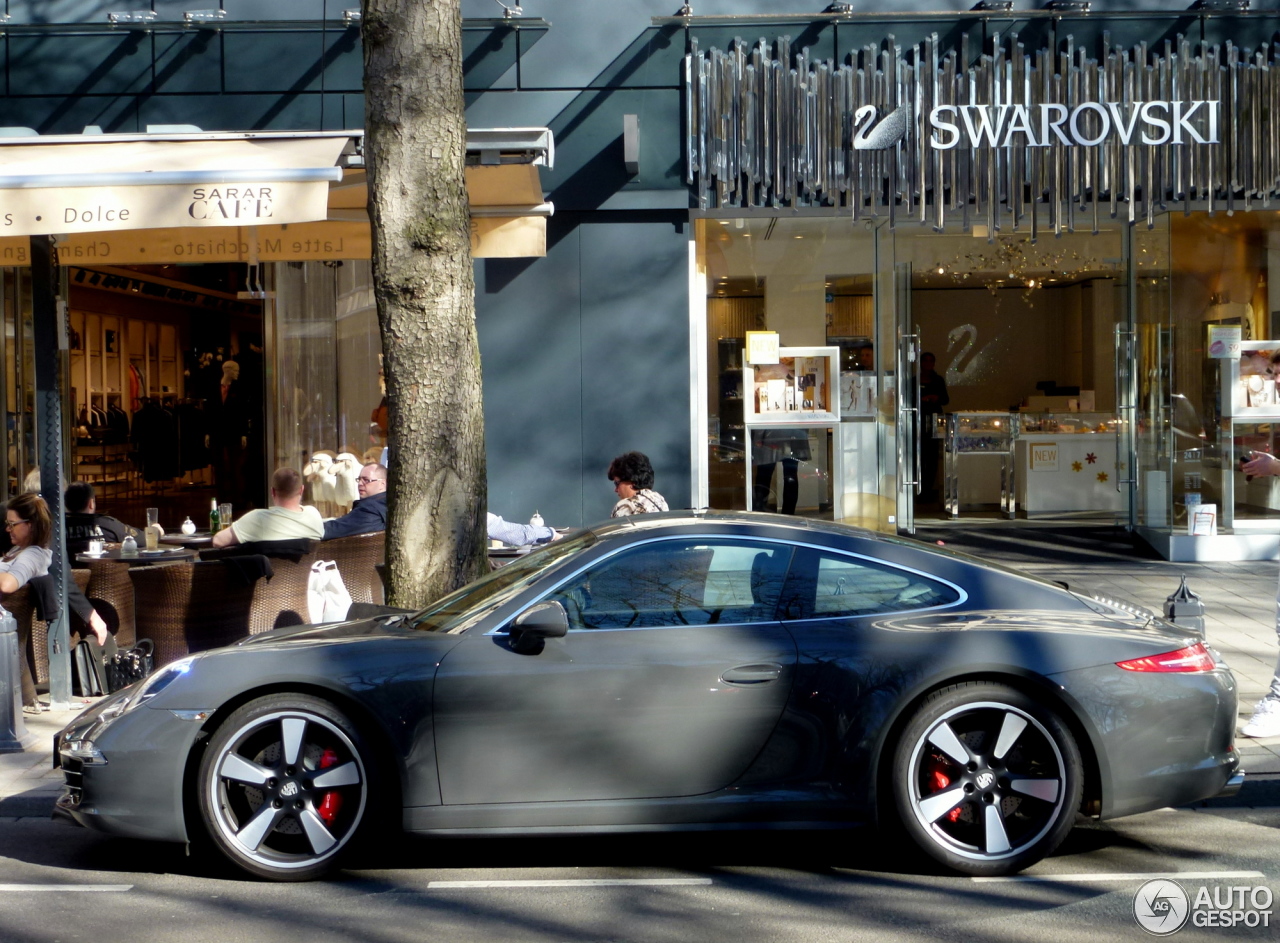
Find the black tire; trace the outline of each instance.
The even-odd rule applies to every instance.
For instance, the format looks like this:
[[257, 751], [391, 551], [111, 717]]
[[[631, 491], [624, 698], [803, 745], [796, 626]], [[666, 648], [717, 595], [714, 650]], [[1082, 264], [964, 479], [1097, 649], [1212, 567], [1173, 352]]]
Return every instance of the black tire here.
[[892, 770], [894, 799], [902, 828], [923, 852], [954, 871], [976, 876], [994, 876], [1018, 872], [1052, 853], [1071, 830], [1081, 799], [1083, 784], [1081, 754], [1065, 723], [1051, 710], [1014, 688], [994, 683], [972, 682], [945, 687], [927, 696], [905, 728], [896, 746]]
[[331, 703], [312, 696], [283, 694], [261, 697], [240, 707], [215, 731], [202, 758], [196, 784], [199, 813], [213, 845], [236, 866], [256, 876], [279, 881], [302, 881], [316, 878], [332, 870], [368, 820], [375, 793], [375, 763], [356, 726]]

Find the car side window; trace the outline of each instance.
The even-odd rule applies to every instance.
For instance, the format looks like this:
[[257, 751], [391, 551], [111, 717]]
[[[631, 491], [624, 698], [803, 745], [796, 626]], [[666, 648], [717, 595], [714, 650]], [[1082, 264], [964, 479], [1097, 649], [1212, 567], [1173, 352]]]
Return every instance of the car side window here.
[[949, 585], [914, 572], [891, 565], [833, 552], [806, 549], [798, 552], [784, 591], [781, 609], [783, 618], [788, 620], [815, 618], [870, 615], [928, 608], [950, 604], [959, 599], [959, 593]]
[[617, 554], [573, 578], [547, 597], [564, 605], [571, 629], [610, 629], [745, 623], [773, 621], [792, 550], [787, 544], [721, 539], [677, 539], [655, 541]]

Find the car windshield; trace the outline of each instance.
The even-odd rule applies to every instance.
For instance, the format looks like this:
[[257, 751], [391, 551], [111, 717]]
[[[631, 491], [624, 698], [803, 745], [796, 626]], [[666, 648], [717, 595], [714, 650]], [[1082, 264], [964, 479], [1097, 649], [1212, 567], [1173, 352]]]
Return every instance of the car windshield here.
[[409, 620], [409, 625], [419, 630], [452, 633], [461, 632], [521, 592], [544, 573], [568, 557], [592, 545], [597, 539], [589, 530], [572, 537], [552, 542], [438, 600]]

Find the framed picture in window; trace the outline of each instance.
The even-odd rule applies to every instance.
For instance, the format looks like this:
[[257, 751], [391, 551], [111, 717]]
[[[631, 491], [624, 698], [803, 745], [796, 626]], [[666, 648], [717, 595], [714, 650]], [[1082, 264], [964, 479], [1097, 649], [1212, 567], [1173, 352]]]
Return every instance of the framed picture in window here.
[[781, 424], [786, 425], [809, 422], [838, 422], [840, 416], [839, 347], [780, 347], [777, 364], [753, 364], [745, 367], [747, 380], [744, 392], [744, 419], [747, 425]]

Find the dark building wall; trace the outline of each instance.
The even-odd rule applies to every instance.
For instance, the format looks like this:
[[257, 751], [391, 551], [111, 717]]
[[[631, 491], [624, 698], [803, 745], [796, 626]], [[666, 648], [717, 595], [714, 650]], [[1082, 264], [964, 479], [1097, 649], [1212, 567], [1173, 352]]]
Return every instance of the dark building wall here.
[[586, 524], [607, 517], [615, 499], [605, 473], [611, 458], [632, 449], [648, 453], [655, 467], [657, 486], [675, 509], [690, 505], [689, 374], [687, 277], [688, 225], [680, 216], [658, 213], [557, 214], [550, 222], [548, 257], [537, 260], [484, 260], [477, 262], [477, 311], [484, 375], [491, 510], [513, 520], [526, 520], [537, 508], [549, 523]]

